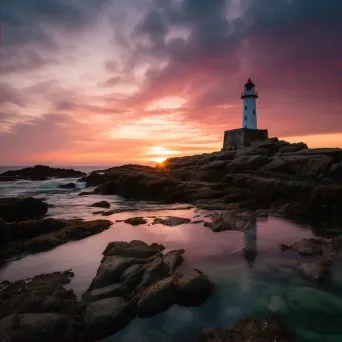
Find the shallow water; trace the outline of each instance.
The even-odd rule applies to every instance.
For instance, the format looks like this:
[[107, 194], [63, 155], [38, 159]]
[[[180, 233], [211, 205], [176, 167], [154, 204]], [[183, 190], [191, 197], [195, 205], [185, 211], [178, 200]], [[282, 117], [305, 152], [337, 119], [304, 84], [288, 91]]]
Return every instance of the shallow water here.
[[[310, 226], [302, 226], [277, 218], [257, 221], [246, 233], [230, 231], [214, 233], [203, 225], [190, 223], [174, 227], [167, 227], [159, 224], [149, 225], [153, 219], [149, 216], [173, 216], [188, 217], [194, 220], [207, 220], [208, 211], [199, 211], [194, 208], [190, 209], [171, 210], [187, 207], [183, 205], [159, 205], [149, 202], [126, 201], [116, 196], [93, 195], [78, 197], [78, 193], [84, 184], [78, 183], [79, 189], [74, 191], [57, 189], [58, 184], [76, 180], [63, 180], [36, 182], [0, 183], [0, 196], [32, 196], [45, 199], [54, 206], [49, 209], [49, 217], [66, 218], [80, 217], [86, 219], [103, 218], [112, 220], [114, 223], [110, 229], [99, 234], [80, 241], [71, 242], [47, 252], [32, 255], [10, 263], [0, 270], [0, 280], [14, 280], [33, 276], [41, 273], [73, 269], [75, 276], [69, 286], [79, 295], [86, 290], [99, 265], [102, 253], [108, 242], [116, 240], [128, 241], [138, 239], [151, 243], [156, 242], [164, 244], [167, 249], [185, 248], [185, 262], [180, 268], [197, 268], [206, 273], [217, 286], [216, 292], [201, 306], [194, 308], [184, 308], [176, 306], [161, 314], [147, 319], [135, 319], [124, 329], [103, 341], [178, 341], [195, 337], [201, 329], [209, 327], [230, 327], [245, 316], [256, 316], [261, 317], [276, 314], [281, 316], [288, 327], [294, 334], [307, 341], [318, 341], [333, 342], [342, 341], [342, 285], [341, 260], [335, 262], [332, 278], [321, 285], [313, 282], [296, 269], [296, 262], [303, 260], [309, 261], [315, 259], [301, 257], [291, 252], [281, 252], [278, 247], [279, 243], [292, 243], [301, 239], [313, 236]], [[106, 217], [91, 214], [102, 209], [87, 207], [92, 203], [105, 199], [111, 203], [111, 209], [120, 208], [136, 208], [137, 212], [125, 212]], [[122, 222], [115, 222], [133, 216], [149, 217], [149, 224], [133, 227]]]

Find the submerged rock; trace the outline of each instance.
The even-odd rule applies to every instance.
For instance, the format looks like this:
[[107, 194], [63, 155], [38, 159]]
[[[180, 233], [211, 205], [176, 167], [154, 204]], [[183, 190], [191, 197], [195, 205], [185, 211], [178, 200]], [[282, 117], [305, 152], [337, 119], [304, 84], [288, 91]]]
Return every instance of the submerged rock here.
[[58, 185], [58, 188], [67, 189], [74, 189], [76, 188], [76, 184], [74, 183], [68, 183], [66, 184], [62, 184]]
[[163, 256], [163, 261], [165, 265], [164, 267], [167, 275], [172, 275], [178, 267], [182, 264], [184, 260], [183, 255], [185, 252], [184, 248], [180, 250], [174, 250], [167, 253]]
[[205, 222], [205, 226], [210, 228], [214, 232], [218, 232], [228, 230], [233, 230], [244, 231], [250, 228], [255, 222], [255, 218], [249, 217], [237, 216], [236, 212], [228, 211], [227, 212], [215, 214], [211, 215], [211, 222]]
[[298, 263], [298, 268], [303, 271], [306, 275], [315, 280], [321, 281], [328, 277], [331, 273], [331, 269], [333, 265], [333, 261], [331, 260], [320, 260], [320, 261], [313, 263]]
[[229, 329], [204, 329], [198, 339], [198, 342], [295, 342], [295, 340], [289, 337], [281, 321], [277, 318], [265, 318], [261, 319], [255, 318], [245, 318]]
[[155, 218], [153, 222], [153, 224], [161, 224], [172, 227], [174, 226], [178, 226], [178, 225], [190, 223], [191, 221], [190, 219], [186, 218], [171, 216], [169, 216], [165, 218]]
[[133, 226], [142, 225], [140, 224], [145, 224], [148, 222], [142, 217], [132, 217], [134, 218], [129, 218], [125, 220], [124, 221], [124, 222]]
[[288, 250], [293, 250], [297, 252], [302, 255], [307, 256], [321, 255], [327, 250], [328, 246], [328, 242], [322, 239], [312, 238], [308, 238], [310, 239], [303, 239], [298, 242], [291, 245], [281, 244], [280, 246], [281, 250], [285, 251]]
[[86, 306], [84, 314], [84, 321], [86, 332], [85, 334], [88, 339], [98, 340], [106, 337], [125, 327], [136, 315], [135, 306], [119, 297], [111, 297], [92, 302]]
[[107, 201], [99, 201], [101, 202], [92, 203], [94, 204], [90, 205], [90, 207], [108, 208], [110, 208], [110, 203]]
[[25, 198], [12, 197], [10, 198], [0, 198], [0, 217], [5, 221], [11, 222], [15, 222], [29, 220], [39, 218], [43, 216], [47, 213], [48, 209], [48, 204], [40, 199], [36, 199], [31, 197]]

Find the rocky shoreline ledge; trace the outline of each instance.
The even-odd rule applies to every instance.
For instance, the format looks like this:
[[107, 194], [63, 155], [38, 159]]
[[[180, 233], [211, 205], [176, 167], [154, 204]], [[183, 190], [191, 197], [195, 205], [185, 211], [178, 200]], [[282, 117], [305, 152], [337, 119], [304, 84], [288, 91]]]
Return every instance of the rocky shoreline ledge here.
[[129, 242], [123, 242], [117, 241], [109, 243], [103, 253], [103, 257], [94, 279], [79, 302], [72, 290], [66, 290], [63, 286], [69, 283], [73, 275], [71, 270], [40, 275], [33, 278], [11, 282], [5, 281], [0, 284], [0, 341], [11, 341], [92, 341], [104, 338], [123, 328], [136, 317], [145, 318], [161, 313], [173, 305], [190, 306], [197, 306], [202, 304], [214, 290], [214, 285], [200, 270], [194, 270], [183, 273], [176, 272], [177, 268], [183, 261], [184, 250], [173, 250], [163, 254], [164, 246], [156, 243], [149, 245], [141, 241], [136, 240]]
[[158, 201], [166, 203], [189, 203], [204, 209], [230, 210], [234, 209], [254, 211], [256, 215], [276, 215], [312, 223], [341, 223], [342, 216], [342, 150], [337, 148], [325, 149], [308, 149], [304, 143], [291, 144], [276, 138], [272, 138], [237, 151], [227, 151], [168, 159], [162, 164], [154, 168], [140, 165], [126, 165], [112, 168], [99, 172], [94, 172], [78, 180], [86, 183], [88, 187], [97, 186], [93, 193], [107, 195], [118, 195], [129, 199]]

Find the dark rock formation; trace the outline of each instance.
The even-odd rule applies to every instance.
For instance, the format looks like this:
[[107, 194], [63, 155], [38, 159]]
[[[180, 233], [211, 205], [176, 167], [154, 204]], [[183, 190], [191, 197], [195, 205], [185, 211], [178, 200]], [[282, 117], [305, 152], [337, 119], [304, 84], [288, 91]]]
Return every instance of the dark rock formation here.
[[211, 294], [212, 284], [205, 275], [198, 271], [190, 272], [184, 275], [175, 273], [176, 269], [183, 261], [184, 250], [175, 250], [162, 255], [164, 246], [154, 243], [150, 245], [138, 240], [134, 240], [130, 242], [113, 242], [109, 243], [103, 253], [103, 258], [95, 276], [88, 289], [82, 296], [85, 310], [84, 319], [88, 337], [97, 339], [106, 337], [124, 326], [137, 315], [142, 318], [151, 316], [164, 311], [174, 304], [199, 305]]
[[18, 257], [28, 254], [36, 253], [54, 248], [67, 242], [78, 240], [101, 232], [109, 228], [112, 222], [107, 220], [84, 221], [79, 219], [75, 220], [49, 219], [36, 220], [21, 222], [6, 223], [0, 220], [0, 242], [3, 246], [0, 250], [0, 260], [4, 261], [9, 258]]
[[81, 177], [87, 174], [83, 172], [70, 169], [54, 168], [47, 166], [37, 165], [33, 167], [24, 168], [20, 170], [13, 170], [7, 171], [1, 174], [0, 173], [0, 177], [9, 177], [13, 180], [25, 179], [28, 180], [45, 180], [49, 178], [68, 178]]
[[92, 302], [87, 305], [84, 315], [84, 322], [86, 331], [85, 334], [86, 338], [90, 340], [98, 340], [106, 337], [125, 327], [135, 316], [135, 306], [127, 302], [123, 299], [119, 297], [111, 297]]
[[80, 339], [80, 329], [81, 325], [80, 308], [75, 295], [72, 290], [65, 289], [64, 286], [70, 282], [73, 273], [69, 271], [40, 275], [33, 278], [11, 282], [7, 281], [0, 283], [0, 340], [9, 342], [14, 341], [18, 342], [35, 341], [39, 342], [52, 341], [68, 341]]
[[97, 202], [89, 206], [92, 207], [106, 208], [110, 208], [110, 203], [107, 201], [99, 201], [101, 202]]
[[172, 227], [174, 226], [178, 226], [178, 225], [190, 223], [191, 221], [190, 219], [186, 218], [171, 216], [169, 216], [165, 218], [155, 218], [153, 222], [153, 224], [160, 224]]
[[68, 183], [66, 184], [62, 184], [58, 185], [59, 188], [66, 189], [74, 189], [76, 188], [76, 184], [74, 183]]
[[124, 221], [124, 222], [133, 226], [142, 225], [140, 224], [145, 224], [148, 222], [142, 217], [132, 217], [134, 218], [129, 218], [125, 220]]
[[80, 196], [85, 196], [93, 194], [93, 192], [83, 192], [85, 191], [81, 192], [77, 195]]
[[90, 186], [98, 186], [94, 193], [103, 194], [113, 194], [139, 200], [161, 201], [165, 203], [191, 203], [197, 206], [226, 209], [243, 209], [267, 211], [298, 220], [304, 220], [310, 222], [342, 222], [342, 203], [339, 199], [342, 195], [342, 149], [308, 149], [304, 143], [293, 144], [273, 138], [237, 151], [218, 152], [185, 157], [167, 159], [162, 166], [154, 168], [132, 165], [111, 168], [100, 173], [94, 173], [82, 179]]
[[9, 222], [15, 222], [22, 221], [39, 218], [43, 216], [47, 213], [48, 209], [48, 204], [40, 199], [36, 199], [31, 197], [25, 198], [0, 198], [0, 218], [2, 217], [3, 220]]
[[266, 318], [262, 319], [252, 318], [245, 318], [231, 328], [229, 329], [207, 329], [202, 332], [198, 339], [198, 342], [252, 342], [295, 342], [295, 340], [289, 337], [281, 321], [277, 318]]

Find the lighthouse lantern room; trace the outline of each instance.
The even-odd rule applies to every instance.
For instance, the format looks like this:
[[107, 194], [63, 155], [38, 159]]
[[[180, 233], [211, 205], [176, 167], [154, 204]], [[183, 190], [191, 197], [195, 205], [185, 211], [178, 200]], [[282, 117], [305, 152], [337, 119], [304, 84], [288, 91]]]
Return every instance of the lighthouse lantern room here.
[[244, 90], [241, 94], [241, 98], [243, 101], [243, 114], [242, 127], [244, 128], [253, 129], [257, 129], [257, 122], [256, 101], [257, 97], [258, 99], [258, 94], [255, 90], [255, 84], [250, 80], [252, 79], [248, 79], [247, 83], [244, 86]]

